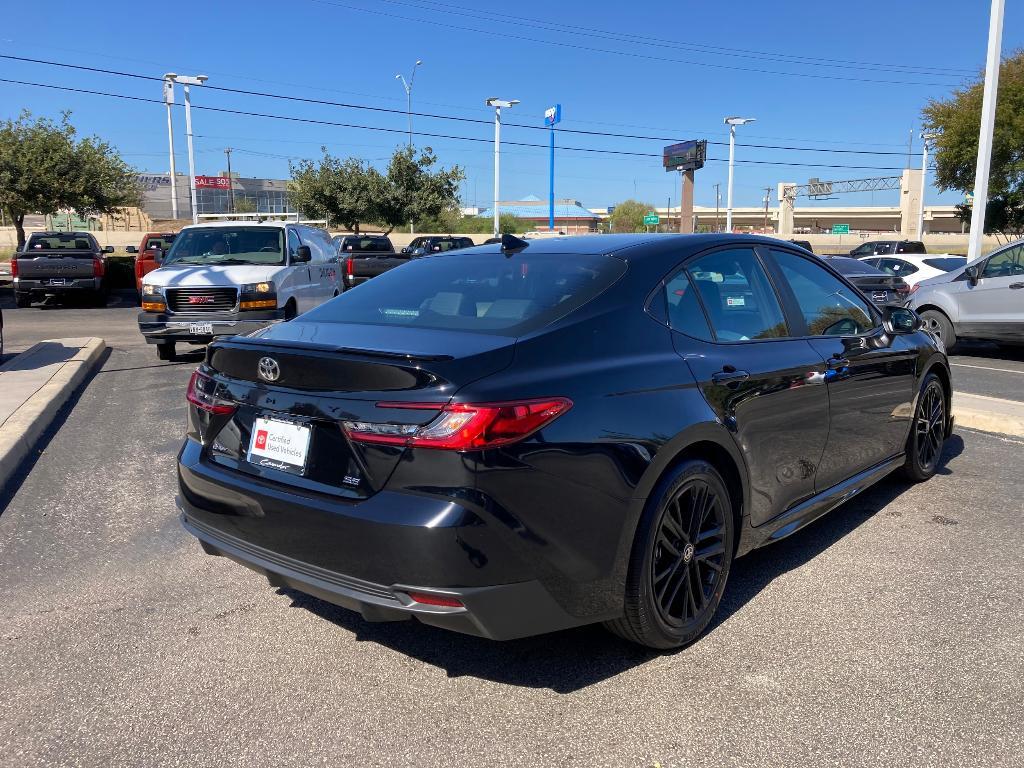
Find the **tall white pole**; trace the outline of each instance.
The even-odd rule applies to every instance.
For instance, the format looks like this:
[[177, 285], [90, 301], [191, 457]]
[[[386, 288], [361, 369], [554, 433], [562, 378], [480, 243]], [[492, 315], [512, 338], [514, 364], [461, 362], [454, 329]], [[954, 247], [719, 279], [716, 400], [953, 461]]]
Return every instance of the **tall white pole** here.
[[195, 168], [194, 160], [193, 139], [190, 105], [190, 86], [184, 83], [186, 129], [189, 167], [190, 181], [190, 193], [192, 217], [193, 224], [198, 224], [198, 219]]
[[733, 185], [734, 165], [735, 143], [735, 125], [730, 125], [729, 156], [728, 172], [727, 195], [727, 211], [726, 232], [731, 233], [732, 229], [733, 203]]
[[171, 202], [172, 218], [177, 220], [178, 216], [178, 205], [176, 187], [176, 169], [172, 115], [173, 93], [173, 81], [165, 78], [164, 82], [165, 102], [167, 114], [167, 121], [169, 145], [170, 180]]
[[918, 220], [917, 235], [919, 239], [923, 240], [924, 230], [924, 215], [925, 201], [924, 203], [927, 176], [928, 160], [928, 137], [922, 133], [922, 142], [923, 146], [922, 155], [922, 171], [921, 186], [919, 200]]
[[498, 236], [500, 227], [499, 217], [500, 179], [500, 107], [495, 107], [495, 128], [494, 151], [494, 223], [493, 221], [494, 236]]
[[972, 217], [969, 241], [968, 259], [969, 263], [981, 256], [988, 192], [992, 145], [998, 87], [999, 70], [1001, 58], [1001, 43], [1004, 9], [1004, 0], [991, 0], [990, 23], [978, 151]]

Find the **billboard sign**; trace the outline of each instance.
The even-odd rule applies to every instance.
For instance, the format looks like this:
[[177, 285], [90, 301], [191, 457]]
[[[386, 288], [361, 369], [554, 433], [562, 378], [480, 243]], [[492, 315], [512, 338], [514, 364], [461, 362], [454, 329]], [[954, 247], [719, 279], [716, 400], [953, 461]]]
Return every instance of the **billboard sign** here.
[[547, 109], [544, 114], [544, 122], [545, 126], [553, 126], [561, 120], [561, 104], [557, 104]]
[[231, 188], [231, 183], [229, 178], [225, 177], [195, 176], [195, 188], [210, 188], [227, 190]]
[[707, 140], [692, 140], [671, 145], [663, 149], [663, 163], [666, 171], [687, 171], [700, 169], [705, 165], [706, 157]]

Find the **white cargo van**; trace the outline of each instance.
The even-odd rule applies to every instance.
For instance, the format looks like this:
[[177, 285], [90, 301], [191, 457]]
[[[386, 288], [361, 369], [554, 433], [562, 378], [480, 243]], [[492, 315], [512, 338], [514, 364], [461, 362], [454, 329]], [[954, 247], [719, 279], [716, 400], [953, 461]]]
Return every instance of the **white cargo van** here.
[[197, 224], [183, 228], [157, 269], [145, 275], [142, 287], [142, 310], [138, 316], [139, 329], [148, 343], [155, 344], [160, 360], [174, 359], [176, 343], [206, 344], [215, 336], [247, 334], [269, 324], [287, 320], [340, 294], [339, 268], [334, 244], [326, 231], [292, 222], [232, 220]]

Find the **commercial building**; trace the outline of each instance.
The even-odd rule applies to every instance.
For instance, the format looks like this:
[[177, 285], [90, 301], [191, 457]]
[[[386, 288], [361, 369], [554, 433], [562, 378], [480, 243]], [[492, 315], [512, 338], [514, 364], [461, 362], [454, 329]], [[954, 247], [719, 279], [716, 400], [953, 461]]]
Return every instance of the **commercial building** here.
[[[217, 176], [196, 176], [197, 214], [224, 214], [232, 212], [230, 196], [234, 195], [234, 210], [238, 212], [277, 213], [287, 213], [294, 212], [288, 201], [286, 180], [234, 177], [229, 180], [225, 173]], [[169, 220], [173, 218], [171, 199], [171, 180], [169, 174], [145, 174], [138, 177], [143, 193], [142, 209], [152, 220]], [[179, 219], [191, 219], [191, 202], [188, 175], [179, 173], [176, 177], [176, 193]]]
[[[602, 217], [593, 211], [583, 207], [579, 201], [572, 199], [557, 199], [554, 206], [554, 216], [555, 230], [570, 234], [583, 234], [597, 231]], [[499, 213], [511, 215], [529, 222], [533, 230], [549, 230], [549, 202], [532, 195], [521, 200], [507, 201], [499, 201]], [[483, 218], [493, 218], [493, 208], [489, 208], [475, 214]]]

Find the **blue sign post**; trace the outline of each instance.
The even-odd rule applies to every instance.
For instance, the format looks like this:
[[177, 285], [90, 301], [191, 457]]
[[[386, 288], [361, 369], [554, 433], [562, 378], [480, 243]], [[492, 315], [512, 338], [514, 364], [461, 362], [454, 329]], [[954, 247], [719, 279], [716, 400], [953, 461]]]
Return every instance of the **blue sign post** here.
[[561, 105], [557, 104], [552, 107], [547, 109], [544, 114], [544, 122], [550, 129], [549, 185], [549, 230], [553, 232], [555, 228], [554, 217], [554, 127], [561, 119]]

